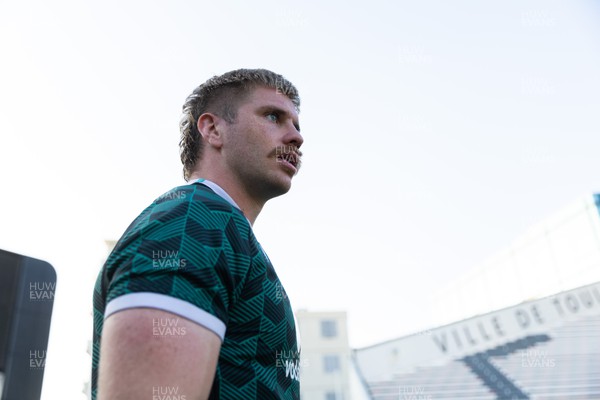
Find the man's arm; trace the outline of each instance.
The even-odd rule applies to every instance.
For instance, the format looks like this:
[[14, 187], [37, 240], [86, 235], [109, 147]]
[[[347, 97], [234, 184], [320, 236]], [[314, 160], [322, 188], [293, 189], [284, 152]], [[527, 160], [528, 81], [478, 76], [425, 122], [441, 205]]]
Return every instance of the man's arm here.
[[180, 396], [189, 400], [198, 400], [208, 398], [214, 377], [221, 344], [221, 339], [212, 331], [177, 315], [161, 310], [145, 308], [136, 308], [121, 311], [111, 315], [104, 321], [101, 343], [98, 383], [98, 400], [145, 400], [169, 396], [173, 398]]

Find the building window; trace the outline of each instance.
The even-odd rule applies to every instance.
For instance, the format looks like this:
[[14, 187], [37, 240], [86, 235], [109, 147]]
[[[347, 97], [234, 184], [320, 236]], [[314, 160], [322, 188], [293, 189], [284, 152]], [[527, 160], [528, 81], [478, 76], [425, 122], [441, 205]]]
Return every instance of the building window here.
[[321, 323], [321, 333], [322, 337], [332, 338], [337, 336], [337, 324], [335, 320], [322, 320]]
[[334, 354], [335, 355], [325, 355], [323, 359], [325, 373], [331, 373], [336, 372], [340, 370], [340, 361], [339, 356]]

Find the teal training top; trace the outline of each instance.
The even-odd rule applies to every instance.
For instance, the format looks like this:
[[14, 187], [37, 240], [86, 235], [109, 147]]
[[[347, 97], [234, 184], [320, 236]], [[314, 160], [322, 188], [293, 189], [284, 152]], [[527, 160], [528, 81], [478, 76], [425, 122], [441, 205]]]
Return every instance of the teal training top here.
[[[102, 330], [104, 318], [125, 309], [142, 307], [161, 309], [198, 323], [218, 335], [222, 342], [216, 373], [209, 399], [296, 399], [300, 397], [299, 376], [299, 355], [293, 311], [287, 296], [269, 259], [255, 238], [248, 220], [225, 192], [212, 182], [200, 180], [191, 184], [175, 188], [156, 199], [127, 229], [108, 258], [97, 279], [94, 292], [94, 320], [92, 386], [92, 399], [96, 399]], [[186, 334], [175, 319], [153, 321], [153, 335], [165, 337]]]

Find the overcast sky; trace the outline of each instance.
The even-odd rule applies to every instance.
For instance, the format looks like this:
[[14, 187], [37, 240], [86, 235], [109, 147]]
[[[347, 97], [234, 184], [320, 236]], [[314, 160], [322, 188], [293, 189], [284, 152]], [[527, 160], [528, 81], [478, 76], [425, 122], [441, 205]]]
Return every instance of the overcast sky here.
[[360, 347], [436, 325], [429, 302], [441, 288], [504, 247], [531, 225], [581, 196], [599, 191], [600, 150], [600, 3], [593, 1], [400, 1], [338, 2], [234, 1], [214, 2], [170, 1], [37, 2], [0, 0], [0, 248], [50, 261], [59, 273], [43, 399], [79, 399], [83, 382], [89, 378], [91, 359], [85, 352], [92, 326], [90, 314], [93, 285], [106, 254], [104, 239], [118, 239], [130, 222], [156, 197], [183, 182], [178, 153], [178, 123], [182, 103], [193, 88], [215, 74], [242, 67], [271, 69], [286, 76], [300, 89], [304, 163], [290, 193], [269, 202], [255, 224], [255, 233], [273, 262], [295, 309], [348, 311], [351, 346]]

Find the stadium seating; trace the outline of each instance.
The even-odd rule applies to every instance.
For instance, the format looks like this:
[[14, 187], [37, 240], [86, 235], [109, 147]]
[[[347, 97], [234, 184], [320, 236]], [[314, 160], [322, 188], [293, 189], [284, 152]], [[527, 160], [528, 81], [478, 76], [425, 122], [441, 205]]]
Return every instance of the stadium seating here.
[[586, 316], [576, 320], [571, 320], [556, 328], [550, 329], [544, 334], [530, 335], [517, 340], [440, 365], [417, 368], [412, 373], [396, 373], [392, 379], [379, 381], [367, 382], [372, 399], [381, 400], [486, 399], [600, 399], [600, 316]]

